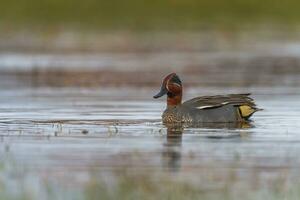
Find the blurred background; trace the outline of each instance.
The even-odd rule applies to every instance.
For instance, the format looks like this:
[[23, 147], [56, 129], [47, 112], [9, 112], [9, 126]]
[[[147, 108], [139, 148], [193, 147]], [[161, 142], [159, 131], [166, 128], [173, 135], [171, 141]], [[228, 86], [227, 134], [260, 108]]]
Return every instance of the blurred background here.
[[[178, 0], [140, 1], [133, 0], [123, 1], [96, 1], [92, 0], [84, 1], [35, 0], [17, 1], [1, 1], [0, 16], [0, 69], [3, 75], [18, 73], [19, 76], [34, 79], [34, 84], [67, 85], [71, 86], [109, 84], [115, 85], [130, 84], [152, 84], [164, 74], [173, 71], [192, 76], [185, 79], [186, 84], [199, 83], [203, 84], [256, 85], [261, 84], [296, 85], [300, 82], [294, 78], [288, 80], [284, 79], [284, 75], [289, 74], [299, 73], [299, 13], [300, 3], [295, 0], [291, 0], [283, 2], [278, 0], [263, 2], [254, 0], [248, 1], [228, 0], [214, 1]], [[144, 73], [143, 80], [133, 79], [129, 80], [125, 78], [137, 73]], [[267, 72], [274, 77], [267, 77], [259, 72]], [[116, 80], [114, 75], [124, 74], [121, 79]], [[261, 76], [254, 78], [250, 73], [256, 73]], [[235, 76], [230, 76], [232, 71], [236, 72]], [[283, 75], [280, 79], [277, 74]], [[217, 74], [218, 78], [213, 77]]]
[[[120, 0], [0, 0], [0, 199], [79, 199], [240, 199], [241, 195], [245, 199], [299, 199], [300, 175], [299, 171], [300, 115], [300, 2], [295, 0]], [[250, 125], [246, 127], [201, 127], [176, 130], [177, 138], [168, 138], [169, 131], [161, 122], [161, 115], [165, 107], [165, 99], [154, 100], [152, 96], [159, 90], [162, 77], [175, 71], [182, 80], [184, 87], [184, 100], [197, 96], [233, 93], [251, 93], [260, 108], [265, 110], [255, 114]]]

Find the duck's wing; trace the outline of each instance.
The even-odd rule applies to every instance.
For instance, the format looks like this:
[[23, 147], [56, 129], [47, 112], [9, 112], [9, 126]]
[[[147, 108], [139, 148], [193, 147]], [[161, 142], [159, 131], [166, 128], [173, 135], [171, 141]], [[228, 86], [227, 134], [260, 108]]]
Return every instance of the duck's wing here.
[[257, 107], [254, 101], [251, 97], [249, 97], [250, 93], [245, 93], [247, 94], [233, 94], [225, 95], [207, 96], [197, 97], [187, 101], [182, 104], [186, 106], [192, 107], [196, 109], [202, 110], [203, 109], [210, 109], [219, 107], [227, 105], [232, 105], [238, 107], [242, 117], [247, 118], [248, 118], [255, 112], [262, 109], [257, 108]]
[[230, 104], [238, 106], [241, 105], [248, 105], [252, 107], [256, 107], [256, 104], [255, 104], [253, 99], [249, 97], [250, 93], [246, 94], [233, 94], [225, 95], [207, 96], [197, 97], [187, 101], [182, 104], [190, 106], [200, 109], [214, 108]]

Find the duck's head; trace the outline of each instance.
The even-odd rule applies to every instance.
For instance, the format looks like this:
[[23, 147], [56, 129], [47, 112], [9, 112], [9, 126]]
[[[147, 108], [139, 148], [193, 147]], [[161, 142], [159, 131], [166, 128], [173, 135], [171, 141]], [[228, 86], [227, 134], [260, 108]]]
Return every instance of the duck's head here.
[[[181, 101], [182, 91], [182, 84], [180, 78], [174, 73], [170, 73], [172, 74], [167, 75], [163, 80], [161, 87], [160, 92], [154, 96], [152, 97], [157, 98], [161, 97], [167, 93], [168, 99], [171, 98], [175, 99], [175, 98]], [[179, 97], [181, 98], [178, 98]]]

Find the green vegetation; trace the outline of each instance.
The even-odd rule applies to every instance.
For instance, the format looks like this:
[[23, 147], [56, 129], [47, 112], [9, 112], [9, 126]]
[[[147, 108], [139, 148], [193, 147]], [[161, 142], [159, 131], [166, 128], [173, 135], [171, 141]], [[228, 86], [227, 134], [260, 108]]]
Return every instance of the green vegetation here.
[[[188, 200], [199, 199], [205, 200], [212, 199], [237, 200], [243, 199], [248, 200], [262, 200], [266, 199], [273, 200], [279, 200], [283, 199], [294, 200], [298, 200], [300, 196], [299, 183], [297, 180], [292, 181], [288, 175], [280, 175], [271, 182], [253, 182], [250, 180], [240, 180], [236, 178], [234, 170], [229, 169], [225, 183], [222, 177], [207, 177], [199, 176], [199, 181], [191, 181], [185, 177], [180, 176], [180, 174], [167, 173], [163, 173], [152, 170], [134, 170], [125, 168], [111, 170], [110, 173], [102, 173], [97, 170], [92, 170], [88, 171], [90, 179], [86, 182], [79, 185], [67, 186], [66, 182], [61, 182], [50, 177], [44, 177], [41, 179], [31, 179], [29, 175], [29, 171], [22, 169], [20, 172], [14, 165], [14, 170], [10, 173], [5, 170], [0, 168], [0, 199], [18, 200], [59, 199], [112, 200], [130, 200], [141, 199], [148, 200], [165, 199], [176, 200], [184, 199]], [[38, 183], [39, 187], [33, 187]], [[209, 171], [210, 174], [215, 171]], [[205, 179], [201, 181], [201, 177]]]
[[205, 200], [217, 199], [230, 200], [240, 200], [241, 198], [247, 200], [262, 200], [266, 199], [273, 200], [279, 200], [283, 199], [296, 200], [300, 198], [299, 185], [295, 184], [287, 188], [286, 181], [278, 180], [269, 186], [254, 189], [248, 186], [244, 188], [237, 184], [234, 179], [229, 179], [227, 184], [220, 187], [211, 188], [211, 181], [199, 185], [185, 182], [175, 177], [169, 176], [158, 176], [152, 173], [148, 174], [128, 174], [124, 172], [119, 175], [115, 185], [112, 187], [104, 182], [103, 179], [94, 177], [90, 182], [85, 189], [85, 199], [90, 200], [95, 200], [99, 199], [106, 200], [116, 200], [120, 199], [127, 200], [141, 199], [148, 200], [162, 199], [179, 200], [183, 199], [188, 200], [200, 199]]
[[217, 28], [232, 27], [244, 25], [261, 24], [298, 24], [300, 21], [300, 1], [294, 0], [283, 1], [281, 0], [267, 0], [263, 1], [257, 0], [169, 0], [128, 0], [124, 1], [120, 0], [88, 0], [84, 1], [80, 0], [23, 0], [19, 1], [15, 0], [1, 1], [0, 14], [0, 20], [2, 27], [9, 28], [28, 26], [47, 28], [55, 27], [63, 29], [67, 27], [75, 28], [96, 29], [104, 30], [111, 29], [141, 30], [166, 29], [195, 29], [208, 27]]

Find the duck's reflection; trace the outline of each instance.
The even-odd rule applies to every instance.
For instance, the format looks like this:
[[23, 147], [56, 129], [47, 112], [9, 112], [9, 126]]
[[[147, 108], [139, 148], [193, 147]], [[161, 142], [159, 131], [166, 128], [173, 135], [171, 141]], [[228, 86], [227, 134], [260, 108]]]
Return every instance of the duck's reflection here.
[[181, 126], [167, 126], [167, 131], [166, 142], [164, 143], [163, 156], [162, 154], [164, 168], [168, 169], [175, 172], [179, 170], [181, 166], [181, 151], [182, 137], [183, 127]]
[[164, 167], [171, 170], [172, 171], [177, 171], [180, 169], [181, 165], [181, 149], [182, 139], [183, 127], [181, 126], [167, 126], [167, 132], [166, 141], [164, 144], [163, 155], [163, 163]]
[[[213, 139], [220, 139], [236, 137], [242, 138], [245, 133], [242, 129], [252, 128], [254, 126], [248, 122], [238, 122], [236, 123], [221, 123], [199, 124], [164, 124], [167, 128], [166, 140], [163, 145], [163, 149], [162, 156], [163, 167], [173, 172], [179, 171], [181, 167], [182, 147], [182, 141], [183, 133], [185, 128], [189, 128], [195, 129], [194, 133], [200, 134], [206, 138]], [[209, 133], [208, 129], [220, 129], [217, 131], [213, 133]], [[234, 131], [232, 135], [224, 132], [230, 131], [230, 129]], [[216, 132], [219, 134], [215, 134]]]

